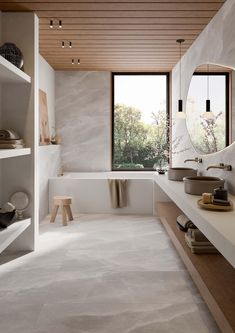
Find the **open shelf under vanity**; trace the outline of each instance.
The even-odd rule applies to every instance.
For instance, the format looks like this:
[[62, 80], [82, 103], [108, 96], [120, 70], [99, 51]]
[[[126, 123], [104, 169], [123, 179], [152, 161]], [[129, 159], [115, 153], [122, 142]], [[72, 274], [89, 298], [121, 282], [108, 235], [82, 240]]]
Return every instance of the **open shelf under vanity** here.
[[230, 333], [235, 332], [235, 318], [234, 314], [235, 306], [235, 270], [229, 262], [220, 254], [193, 254], [185, 242], [184, 232], [179, 230], [176, 225], [176, 217], [183, 213], [173, 202], [157, 202], [156, 205], [157, 214], [160, 218], [175, 247], [192, 277], [201, 294], [208, 306], [218, 325], [223, 333]]

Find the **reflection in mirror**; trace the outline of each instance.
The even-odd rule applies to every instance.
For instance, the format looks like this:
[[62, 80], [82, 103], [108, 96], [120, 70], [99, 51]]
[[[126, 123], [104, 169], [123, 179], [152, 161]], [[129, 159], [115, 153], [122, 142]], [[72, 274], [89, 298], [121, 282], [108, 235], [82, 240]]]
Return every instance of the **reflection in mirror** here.
[[[187, 98], [186, 109], [186, 122], [188, 131], [194, 148], [201, 154], [211, 154], [224, 149], [229, 143], [229, 78], [231, 70], [224, 67], [212, 65], [204, 65], [199, 67], [192, 77]], [[206, 110], [206, 100], [210, 100], [210, 111]]]

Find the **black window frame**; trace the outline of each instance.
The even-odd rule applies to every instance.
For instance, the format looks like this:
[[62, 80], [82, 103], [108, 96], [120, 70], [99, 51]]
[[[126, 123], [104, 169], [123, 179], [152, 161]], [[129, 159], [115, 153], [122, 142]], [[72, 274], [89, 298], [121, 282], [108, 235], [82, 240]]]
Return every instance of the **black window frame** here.
[[207, 72], [201, 71], [199, 72], [195, 72], [194, 71], [193, 76], [225, 76], [225, 91], [226, 89], [225, 98], [225, 147], [228, 147], [230, 144], [230, 72]]
[[[165, 75], [166, 77], [166, 116], [167, 122], [169, 125], [170, 117], [170, 72], [112, 72], [112, 94], [111, 98], [112, 108], [112, 115], [111, 120], [112, 124], [111, 129], [112, 133], [111, 134], [112, 146], [111, 144], [112, 149], [111, 164], [111, 170], [114, 171], [133, 171], [140, 172], [155, 171], [155, 169], [154, 168], [150, 168], [130, 169], [131, 168], [124, 169], [114, 168], [114, 96], [114, 89], [115, 91], [114, 83], [114, 79], [116, 75], [130, 75], [134, 76], [147, 75]], [[170, 136], [170, 131], [168, 126], [167, 128], [167, 139], [169, 142]]]

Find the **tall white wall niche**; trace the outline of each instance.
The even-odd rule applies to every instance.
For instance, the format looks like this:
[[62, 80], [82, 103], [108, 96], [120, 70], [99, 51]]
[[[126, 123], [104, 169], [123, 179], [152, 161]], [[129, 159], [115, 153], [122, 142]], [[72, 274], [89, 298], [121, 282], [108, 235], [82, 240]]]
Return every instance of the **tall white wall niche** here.
[[1, 205], [10, 199], [11, 194], [17, 191], [23, 191], [29, 194], [30, 203], [21, 222], [17, 222], [5, 230], [0, 232], [1, 243], [0, 252], [10, 245], [9, 249], [16, 251], [26, 251], [34, 250], [38, 231], [38, 181], [37, 177], [38, 133], [38, 53], [39, 37], [38, 18], [34, 13], [14, 12], [6, 12], [2, 14], [2, 33], [1, 44], [8, 42], [12, 42], [21, 50], [24, 60], [24, 72], [0, 56], [0, 80], [2, 97], [1, 100], [1, 129], [11, 129], [16, 131], [25, 142], [26, 148], [10, 150], [0, 149], [0, 159], [2, 173], [1, 196]]

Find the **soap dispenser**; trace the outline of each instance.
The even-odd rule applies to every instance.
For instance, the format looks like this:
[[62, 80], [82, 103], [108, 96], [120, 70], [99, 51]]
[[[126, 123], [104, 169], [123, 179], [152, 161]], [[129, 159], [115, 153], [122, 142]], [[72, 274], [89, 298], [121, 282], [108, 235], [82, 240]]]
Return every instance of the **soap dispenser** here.
[[225, 200], [227, 201], [228, 199], [228, 193], [226, 189], [225, 189], [221, 186], [218, 188], [214, 189], [213, 196], [214, 194], [214, 199]]

